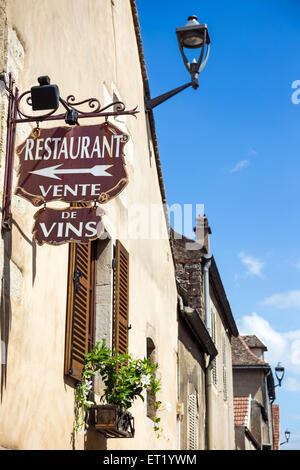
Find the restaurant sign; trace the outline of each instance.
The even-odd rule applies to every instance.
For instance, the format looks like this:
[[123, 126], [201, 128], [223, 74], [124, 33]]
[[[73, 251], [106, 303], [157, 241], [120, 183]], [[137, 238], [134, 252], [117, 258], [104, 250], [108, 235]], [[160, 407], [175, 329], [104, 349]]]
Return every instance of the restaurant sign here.
[[115, 126], [107, 122], [100, 125], [50, 128], [49, 129], [35, 129], [29, 136], [17, 149], [20, 165], [16, 194], [30, 201], [33, 205], [38, 206], [50, 201], [79, 202], [93, 202], [106, 203], [118, 195], [124, 189], [128, 182], [128, 178], [125, 166], [123, 150], [125, 144], [128, 140], [128, 136]]
[[35, 223], [34, 221], [33, 234], [34, 238], [39, 245], [46, 243], [52, 245], [59, 245], [68, 242], [87, 243], [98, 238], [104, 231], [104, 226], [100, 217], [104, 212], [101, 207], [93, 206], [91, 207], [65, 208], [64, 209], [42, 208], [34, 215]]

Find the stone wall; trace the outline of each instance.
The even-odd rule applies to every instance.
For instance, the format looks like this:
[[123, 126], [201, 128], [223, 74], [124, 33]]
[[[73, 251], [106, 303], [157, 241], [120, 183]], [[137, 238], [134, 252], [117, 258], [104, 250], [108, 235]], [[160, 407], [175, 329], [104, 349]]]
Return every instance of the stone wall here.
[[203, 277], [201, 260], [203, 253], [202, 249], [188, 250], [185, 248], [193, 245], [193, 242], [196, 248], [197, 244], [183, 236], [179, 237], [179, 234], [172, 232], [172, 243], [175, 262], [175, 273], [176, 279], [181, 289], [180, 294], [183, 298], [185, 305], [194, 309], [196, 309], [202, 320], [205, 322], [203, 287]]

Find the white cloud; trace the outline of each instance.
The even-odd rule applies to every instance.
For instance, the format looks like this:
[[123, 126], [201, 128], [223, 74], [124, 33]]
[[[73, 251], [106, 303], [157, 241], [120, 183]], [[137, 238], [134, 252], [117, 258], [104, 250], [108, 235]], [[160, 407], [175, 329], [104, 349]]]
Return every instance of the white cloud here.
[[300, 365], [300, 339], [293, 341], [291, 348], [291, 359], [292, 363], [296, 365]]
[[287, 345], [285, 340], [281, 334], [274, 330], [270, 324], [265, 319], [254, 312], [252, 315], [242, 317], [239, 327], [241, 334], [256, 334], [267, 347], [269, 351], [265, 354], [268, 356], [268, 360], [272, 363], [282, 362], [282, 356], [285, 354]]
[[244, 160], [237, 162], [235, 166], [231, 169], [231, 172], [237, 172], [243, 169], [248, 167], [250, 164], [249, 160]]
[[251, 148], [248, 150], [248, 156], [254, 156], [258, 155], [258, 153], [255, 149]]
[[287, 391], [295, 392], [299, 392], [300, 390], [300, 380], [299, 380], [294, 377], [287, 377], [284, 383], [284, 386]]
[[[255, 334], [267, 346], [268, 350], [265, 354], [264, 358], [274, 368], [279, 361], [285, 368], [285, 372], [282, 384], [282, 388], [286, 393], [288, 399], [290, 393], [299, 395], [300, 389], [300, 369], [299, 365], [300, 357], [300, 330], [295, 330], [283, 333], [274, 329], [268, 321], [256, 313], [252, 313], [251, 315], [245, 316], [238, 323], [239, 330], [241, 335], [246, 334]], [[300, 431], [289, 427], [291, 434], [290, 441], [279, 448], [282, 450], [300, 449]], [[285, 441], [283, 422], [281, 425], [281, 433], [280, 443]], [[300, 415], [295, 413], [290, 418], [296, 421], [300, 420]], [[278, 383], [274, 373], [275, 384]]]
[[300, 259], [295, 265], [296, 268], [299, 269], [300, 269]]
[[274, 366], [280, 361], [285, 368], [285, 378], [283, 382], [283, 387], [289, 391], [300, 391], [300, 330], [296, 330], [288, 332], [282, 333], [274, 329], [269, 322], [255, 312], [250, 315], [242, 317], [241, 321], [238, 323], [240, 334], [255, 334], [267, 346], [268, 350], [265, 354], [265, 359]]
[[262, 301], [262, 304], [267, 305], [269, 305], [279, 309], [287, 309], [294, 308], [299, 309], [300, 307], [300, 290], [292, 290], [284, 293], [278, 293], [271, 295], [273, 296], [268, 297]]
[[254, 256], [247, 255], [243, 252], [239, 252], [239, 256], [242, 262], [247, 268], [247, 272], [250, 274], [256, 275], [261, 277], [262, 275], [261, 271], [264, 266], [264, 263], [260, 260], [257, 258], [252, 257]]

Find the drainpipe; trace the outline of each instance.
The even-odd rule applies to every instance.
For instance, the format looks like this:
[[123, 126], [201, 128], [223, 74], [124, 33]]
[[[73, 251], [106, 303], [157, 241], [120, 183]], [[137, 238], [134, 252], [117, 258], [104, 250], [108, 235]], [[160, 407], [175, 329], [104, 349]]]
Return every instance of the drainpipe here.
[[210, 254], [205, 254], [203, 255], [204, 261], [203, 271], [204, 275], [204, 290], [205, 312], [205, 324], [207, 329], [211, 334], [211, 327], [210, 308], [210, 304], [209, 283], [209, 271], [211, 264], [212, 255]]
[[[205, 377], [206, 387], [206, 404], [207, 426], [207, 432], [208, 450], [212, 450], [213, 441], [212, 430], [212, 371], [211, 366], [209, 363], [206, 367], [206, 373]], [[210, 304], [209, 281], [209, 271], [211, 264], [212, 254], [204, 254], [203, 257], [204, 263], [203, 267], [204, 287], [204, 294], [205, 316], [205, 324], [208, 331], [211, 335], [211, 327]]]

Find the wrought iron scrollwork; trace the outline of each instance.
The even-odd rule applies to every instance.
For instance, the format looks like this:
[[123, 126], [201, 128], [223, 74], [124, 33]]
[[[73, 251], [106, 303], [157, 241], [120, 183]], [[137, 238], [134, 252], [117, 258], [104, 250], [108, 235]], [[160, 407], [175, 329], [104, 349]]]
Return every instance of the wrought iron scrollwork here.
[[[126, 110], [126, 107], [124, 103], [120, 101], [116, 101], [102, 107], [100, 101], [96, 98], [90, 98], [80, 101], [76, 101], [75, 95], [69, 95], [66, 100], [60, 97], [59, 100], [60, 104], [67, 110], [67, 112], [72, 110], [78, 113], [78, 119], [89, 117], [106, 117], [120, 115], [131, 115], [135, 116], [138, 112], [136, 107], [130, 110]], [[65, 119], [66, 113], [58, 113], [59, 107], [44, 114], [36, 115], [29, 114], [28, 112], [24, 112], [22, 104], [26, 102], [27, 106], [32, 107], [31, 96], [31, 91], [26, 91], [19, 96], [15, 101], [15, 104], [18, 118], [14, 120], [16, 123], [25, 122], [39, 122], [49, 120], [56, 120]], [[83, 110], [81, 106], [88, 105], [89, 110]]]
[[28, 122], [28, 120], [33, 121], [37, 121], [35, 122], [46, 120], [56, 112], [58, 108], [52, 110], [47, 113], [40, 115], [35, 115], [37, 116], [26, 114], [20, 107], [20, 103], [27, 97], [25, 101], [26, 101], [27, 105], [31, 107], [32, 106], [31, 97], [31, 91], [27, 91], [23, 93], [16, 99], [15, 107], [16, 105], [16, 109], [17, 115], [20, 117], [14, 122]]
[[60, 97], [60, 101], [63, 102], [69, 107], [73, 109], [79, 113], [80, 111], [83, 115], [84, 114], [88, 113], [80, 110], [76, 108], [76, 106], [80, 106], [88, 102], [88, 106], [95, 112], [100, 112], [101, 110], [101, 105], [99, 100], [95, 98], [90, 98], [79, 102], [75, 102], [75, 98], [74, 95], [69, 95], [66, 100], [62, 100]]

